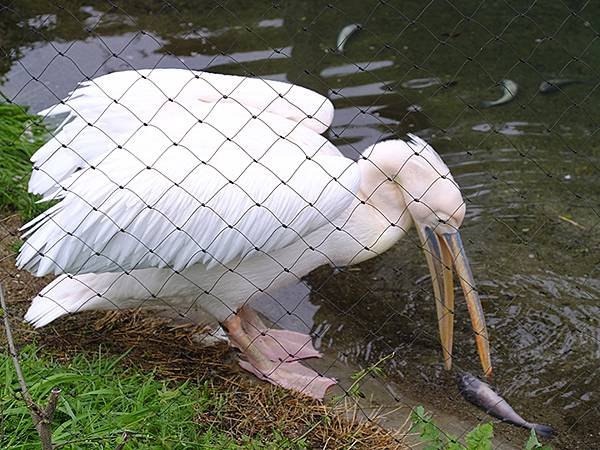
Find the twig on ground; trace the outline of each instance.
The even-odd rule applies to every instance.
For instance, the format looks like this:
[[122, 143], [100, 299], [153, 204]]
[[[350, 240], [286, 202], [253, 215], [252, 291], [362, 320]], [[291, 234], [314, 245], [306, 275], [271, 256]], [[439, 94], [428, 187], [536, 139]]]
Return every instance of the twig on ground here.
[[128, 432], [126, 430], [122, 435], [122, 442], [118, 444], [115, 450], [122, 450], [129, 439], [130, 436]]
[[47, 405], [45, 409], [36, 404], [30, 394], [24, 377], [21, 369], [11, 328], [8, 311], [4, 295], [2, 284], [0, 282], [0, 304], [4, 321], [5, 332], [11, 357], [14, 365], [23, 398], [30, 412], [33, 423], [39, 435], [42, 446], [42, 450], [53, 450], [51, 424], [60, 394], [60, 389], [55, 388], [51, 391]]
[[568, 217], [561, 215], [559, 215], [558, 218], [577, 227], [581, 229], [585, 229], [585, 226], [582, 225], [573, 220]]

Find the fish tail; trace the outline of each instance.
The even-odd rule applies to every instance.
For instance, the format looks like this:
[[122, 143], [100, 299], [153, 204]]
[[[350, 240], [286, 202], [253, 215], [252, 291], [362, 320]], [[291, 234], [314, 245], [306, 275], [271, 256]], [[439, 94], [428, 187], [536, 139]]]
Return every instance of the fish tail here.
[[531, 424], [531, 428], [540, 436], [545, 438], [549, 438], [553, 436], [555, 432], [555, 430], [551, 427], [546, 425], [538, 424]]

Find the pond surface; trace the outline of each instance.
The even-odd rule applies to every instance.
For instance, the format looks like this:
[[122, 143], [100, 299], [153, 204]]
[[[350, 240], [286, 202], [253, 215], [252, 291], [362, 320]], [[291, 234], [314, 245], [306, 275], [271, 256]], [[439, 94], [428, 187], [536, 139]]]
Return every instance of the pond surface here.
[[[135, 1], [118, 3], [96, 2], [24, 0], [0, 7], [0, 90], [6, 96], [37, 111], [56, 102], [86, 77], [130, 68], [175, 67], [257, 76], [300, 84], [330, 97], [337, 111], [328, 137], [347, 155], [355, 157], [363, 148], [383, 138], [415, 133], [427, 139], [449, 165], [463, 191], [468, 209], [462, 233], [488, 321], [496, 386], [518, 412], [531, 421], [553, 424], [560, 434], [552, 443], [556, 448], [594, 448], [600, 440], [599, 380], [600, 342], [600, 84], [600, 2], [473, 1], [431, 2], [346, 1], [327, 5], [322, 2], [245, 2]], [[281, 301], [296, 308], [295, 324], [311, 330], [328, 353], [355, 367], [368, 367], [395, 353], [380, 364], [388, 379], [425, 398], [442, 410], [483, 419], [484, 415], [461, 400], [451, 376], [443, 370], [431, 286], [416, 235], [411, 234], [383, 256], [343, 271], [321, 268], [281, 296]], [[463, 298], [457, 289], [455, 367], [479, 374], [479, 364]], [[515, 101], [484, 110], [479, 102], [499, 98], [501, 79], [513, 79], [520, 87]], [[341, 28], [356, 22], [363, 28], [349, 38], [342, 54], [332, 51]], [[565, 85], [558, 93], [544, 94], [537, 91], [542, 80], [575, 79], [583, 83]], [[527, 434], [498, 427], [517, 446]]]

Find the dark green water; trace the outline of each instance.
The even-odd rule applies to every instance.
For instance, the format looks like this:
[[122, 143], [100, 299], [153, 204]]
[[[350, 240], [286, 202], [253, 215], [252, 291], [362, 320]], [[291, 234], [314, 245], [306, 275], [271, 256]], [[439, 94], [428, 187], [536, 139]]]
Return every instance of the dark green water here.
[[[296, 83], [326, 94], [338, 109], [329, 138], [351, 157], [378, 139], [414, 132], [429, 140], [450, 166], [467, 199], [468, 211], [462, 234], [482, 296], [490, 333], [497, 388], [529, 420], [553, 424], [561, 434], [551, 443], [557, 448], [600, 448], [599, 374], [600, 348], [600, 85], [600, 2], [575, 1], [417, 1], [389, 2], [345, 1], [328, 5], [320, 2], [224, 2], [159, 1], [93, 2], [31, 0], [14, 2], [3, 0], [0, 5], [0, 91], [15, 101], [39, 110], [62, 98], [83, 78], [129, 68], [176, 67], [261, 76]], [[458, 396], [453, 380], [442, 368], [431, 288], [416, 237], [412, 235], [382, 257], [337, 274], [322, 268], [283, 297], [293, 307], [310, 291], [310, 302], [296, 308], [298, 318], [320, 335], [321, 346], [353, 365], [366, 366], [395, 351], [397, 356], [382, 365], [389, 378], [454, 412], [482, 417]], [[459, 294], [456, 318], [455, 366], [480, 373], [467, 313]], [[490, 110], [479, 108], [479, 101], [499, 98], [499, 80], [512, 78], [520, 87], [516, 100]], [[570, 78], [589, 81], [564, 87], [562, 92], [544, 95], [537, 91], [542, 80], [555, 78]], [[362, 23], [363, 29], [349, 39], [344, 55], [332, 52], [339, 31], [349, 23]], [[414, 88], [417, 80], [427, 78], [429, 87]], [[521, 443], [524, 432], [511, 439]]]

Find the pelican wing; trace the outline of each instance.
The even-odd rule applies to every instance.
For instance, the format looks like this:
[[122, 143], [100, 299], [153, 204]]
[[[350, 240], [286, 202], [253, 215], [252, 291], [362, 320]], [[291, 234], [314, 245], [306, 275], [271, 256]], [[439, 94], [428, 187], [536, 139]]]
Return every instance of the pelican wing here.
[[[141, 126], [124, 145], [107, 145], [88, 166], [67, 177], [48, 199], [60, 199], [59, 203], [24, 227], [26, 239], [18, 258], [18, 266], [29, 270], [39, 276], [47, 274], [105, 272], [155, 267], [171, 267], [177, 271], [199, 262], [208, 266], [225, 265], [258, 251], [269, 252], [285, 247], [335, 219], [351, 204], [359, 183], [358, 167], [350, 160], [333, 153], [319, 151], [319, 144], [325, 139], [309, 128], [295, 128], [296, 139], [273, 132], [272, 124], [288, 120], [275, 115], [266, 122], [251, 118], [251, 114], [226, 103], [212, 107], [211, 120], [197, 122], [178, 105], [169, 103], [145, 126]], [[238, 124], [245, 124], [234, 133]], [[305, 149], [312, 142], [311, 152]], [[221, 124], [225, 131], [214, 124]]]
[[[39, 113], [43, 115], [52, 116], [67, 114], [54, 137], [37, 151], [32, 158], [35, 169], [30, 180], [29, 189], [32, 193], [47, 195], [57, 188], [59, 184], [77, 170], [88, 167], [89, 163], [113, 146], [124, 145], [143, 126], [156, 120], [156, 115], [162, 115], [175, 109], [179, 112], [185, 111], [189, 117], [183, 117], [184, 125], [190, 121], [205, 120], [210, 121], [215, 105], [228, 105], [232, 111], [236, 109], [267, 123], [278, 133], [292, 134], [297, 138], [307, 136], [313, 141], [331, 124], [333, 109], [331, 102], [324, 97], [310, 90], [287, 83], [251, 78], [179, 69], [155, 69], [116, 72], [82, 83], [59, 104]], [[164, 130], [172, 139], [180, 139], [187, 129], [176, 124], [172, 124]], [[242, 126], [244, 121], [220, 122], [217, 127], [227, 130]], [[320, 144], [329, 154], [337, 151], [322, 136]], [[309, 129], [315, 133], [294, 132], [300, 130]]]

